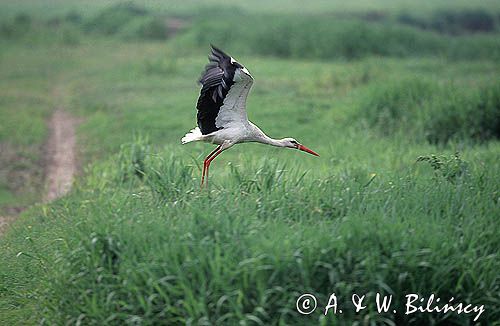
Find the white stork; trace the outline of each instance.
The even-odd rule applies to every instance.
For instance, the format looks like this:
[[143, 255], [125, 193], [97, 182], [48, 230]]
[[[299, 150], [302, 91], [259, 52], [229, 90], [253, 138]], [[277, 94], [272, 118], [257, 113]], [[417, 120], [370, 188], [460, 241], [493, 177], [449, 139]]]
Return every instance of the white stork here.
[[220, 153], [238, 143], [251, 142], [257, 142], [274, 146], [297, 149], [319, 156], [316, 152], [304, 146], [292, 138], [274, 139], [269, 137], [254, 124], [248, 120], [246, 110], [246, 100], [254, 79], [247, 69], [231, 57], [212, 45], [208, 63], [199, 81], [202, 86], [197, 104], [197, 127], [193, 129], [182, 138], [181, 142], [184, 144], [195, 141], [203, 141], [219, 145], [204, 160], [201, 184], [203, 186], [206, 178], [208, 184], [208, 173], [210, 164]]

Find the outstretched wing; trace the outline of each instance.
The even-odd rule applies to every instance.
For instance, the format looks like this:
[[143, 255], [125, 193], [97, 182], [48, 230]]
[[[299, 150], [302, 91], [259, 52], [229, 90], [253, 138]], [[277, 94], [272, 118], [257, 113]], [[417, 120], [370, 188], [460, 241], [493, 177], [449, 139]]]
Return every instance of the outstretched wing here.
[[197, 123], [203, 135], [208, 134], [229, 126], [230, 124], [247, 122], [246, 107], [246, 98], [253, 82], [253, 78], [245, 68], [231, 57], [212, 45], [211, 53], [209, 56], [209, 63], [206, 67], [199, 81], [202, 86], [197, 104]]

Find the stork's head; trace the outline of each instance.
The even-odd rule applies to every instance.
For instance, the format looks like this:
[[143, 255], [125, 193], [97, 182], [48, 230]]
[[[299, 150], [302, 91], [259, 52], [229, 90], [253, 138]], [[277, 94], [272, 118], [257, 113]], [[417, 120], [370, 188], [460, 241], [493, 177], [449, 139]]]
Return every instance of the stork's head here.
[[286, 147], [300, 150], [311, 154], [317, 156], [319, 156], [319, 154], [318, 154], [312, 150], [301, 144], [298, 141], [293, 138], [285, 138], [281, 140], [281, 141], [284, 147]]

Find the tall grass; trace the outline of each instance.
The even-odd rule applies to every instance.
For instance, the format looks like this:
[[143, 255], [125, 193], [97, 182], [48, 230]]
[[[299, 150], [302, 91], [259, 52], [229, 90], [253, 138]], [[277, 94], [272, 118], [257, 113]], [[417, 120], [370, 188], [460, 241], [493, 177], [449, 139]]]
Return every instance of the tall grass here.
[[[403, 57], [410, 56], [442, 56], [457, 59], [494, 59], [499, 57], [500, 42], [494, 34], [475, 39], [464, 36], [453, 37], [399, 24], [393, 21], [373, 21], [329, 15], [303, 16], [255, 16], [219, 13], [220, 19], [209, 19], [197, 21], [186, 33], [183, 44], [205, 45], [211, 42], [235, 51], [285, 57], [331, 59], [355, 59], [371, 55]], [[474, 51], [469, 50], [473, 45]]]
[[402, 23], [424, 29], [429, 29], [444, 33], [455, 35], [460, 34], [470, 33], [491, 32], [498, 31], [499, 19], [498, 15], [493, 12], [480, 9], [456, 10], [443, 10], [441, 9], [429, 14], [425, 17], [420, 16], [416, 16], [410, 13], [402, 13], [398, 15], [397, 20]]
[[[398, 57], [435, 56], [456, 59], [481, 59], [498, 60], [500, 56], [500, 42], [498, 36], [497, 20], [494, 15], [481, 11], [467, 10], [459, 12], [442, 11], [419, 18], [403, 14], [396, 20], [390, 15], [380, 14], [377, 19], [371, 19], [370, 15], [329, 13], [304, 15], [294, 14], [283, 15], [271, 14], [249, 14], [239, 10], [206, 8], [202, 11], [176, 17], [168, 13], [157, 13], [132, 2], [119, 3], [104, 9], [93, 17], [83, 19], [78, 13], [72, 12], [43, 22], [24, 13], [2, 24], [0, 34], [3, 38], [12, 39], [22, 38], [38, 29], [51, 31], [62, 29], [65, 36], [62, 41], [75, 42], [79, 33], [93, 33], [118, 36], [122, 38], [140, 40], [165, 40], [180, 32], [184, 35], [178, 39], [177, 46], [191, 49], [213, 43], [240, 53], [249, 53], [282, 57], [325, 59], [358, 59], [372, 55]], [[463, 31], [482, 33], [472, 37]], [[174, 21], [173, 27], [169, 25], [168, 21]]]
[[155, 39], [167, 39], [167, 32], [166, 17], [156, 15], [142, 7], [130, 2], [128, 3], [120, 3], [105, 9], [96, 16], [85, 23], [84, 28], [89, 31], [107, 34], [116, 34], [130, 38]]
[[359, 117], [384, 135], [391, 135], [401, 132], [418, 140], [426, 140], [432, 143], [446, 143], [452, 140], [469, 140], [481, 142], [491, 139], [500, 139], [500, 88], [498, 82], [471, 91], [450, 85], [443, 85], [420, 78], [412, 78], [404, 80], [399, 80], [372, 88], [371, 93], [360, 106]]
[[[58, 323], [234, 324], [240, 322], [263, 324], [294, 324], [352, 322], [420, 323], [441, 322], [468, 323], [470, 316], [425, 314], [406, 316], [402, 314], [377, 315], [372, 304], [363, 316], [346, 307], [351, 293], [370, 293], [381, 292], [395, 295], [396, 309], [404, 312], [404, 293], [436, 294], [443, 298], [455, 297], [468, 302], [485, 304], [488, 308], [480, 320], [487, 323], [496, 320], [500, 312], [496, 306], [499, 234], [495, 226], [498, 210], [496, 169], [484, 170], [475, 162], [468, 162], [468, 173], [456, 175], [452, 183], [445, 175], [432, 173], [432, 168], [419, 164], [395, 174], [373, 177], [352, 170], [318, 179], [270, 161], [257, 162], [246, 170], [234, 168], [225, 179], [213, 182], [211, 191], [199, 191], [194, 165], [173, 156], [153, 155], [147, 152], [147, 144], [137, 143], [123, 149], [118, 170], [115, 158], [94, 168], [87, 179], [70, 197], [50, 206], [50, 210], [32, 216], [40, 222], [32, 245], [21, 240], [3, 254], [23, 252], [18, 258], [34, 272], [44, 275], [36, 291], [40, 310], [47, 321]], [[342, 315], [324, 317], [320, 311], [310, 316], [299, 315], [295, 310], [295, 301], [300, 293], [315, 292], [320, 303], [326, 304], [329, 293], [336, 292], [346, 306]], [[137, 156], [143, 160], [142, 178], [136, 176]], [[19, 228], [11, 237], [21, 237], [25, 230]]]

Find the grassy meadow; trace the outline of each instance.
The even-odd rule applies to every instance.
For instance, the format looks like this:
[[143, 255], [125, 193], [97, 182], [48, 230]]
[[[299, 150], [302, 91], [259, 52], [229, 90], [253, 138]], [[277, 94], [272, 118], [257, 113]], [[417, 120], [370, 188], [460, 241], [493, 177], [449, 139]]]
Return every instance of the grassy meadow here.
[[[163, 325], [364, 325], [387, 324], [492, 325], [500, 321], [500, 250], [500, 5], [494, 1], [425, 1], [421, 2], [381, 0], [370, 2], [313, 1], [306, 9], [299, 1], [232, 1], [233, 6], [218, 9], [225, 2], [212, 0], [202, 6], [196, 1], [145, 2], [93, 1], [35, 1], [0, 2], [0, 216], [18, 208], [25, 209], [0, 238], [0, 324]], [[210, 189], [200, 191], [201, 161], [214, 147], [207, 144], [180, 145], [180, 138], [196, 124], [197, 79], [207, 61], [209, 43], [214, 43], [243, 63], [256, 79], [247, 104], [249, 118], [273, 138], [293, 137], [322, 156], [255, 144], [238, 145], [217, 158], [210, 171]], [[50, 203], [40, 203], [44, 189], [44, 159], [48, 117], [58, 107], [82, 119], [78, 127], [79, 175], [69, 195]], [[416, 313], [405, 316], [405, 295], [412, 293], [486, 306], [477, 323], [473, 314]], [[314, 293], [319, 307], [311, 316], [298, 314], [295, 303], [302, 293]], [[398, 313], [377, 313], [374, 299], [376, 292], [394, 296], [393, 307]], [[323, 313], [331, 292], [338, 295], [343, 314]], [[357, 314], [350, 300], [352, 293], [367, 294], [367, 308]]]

